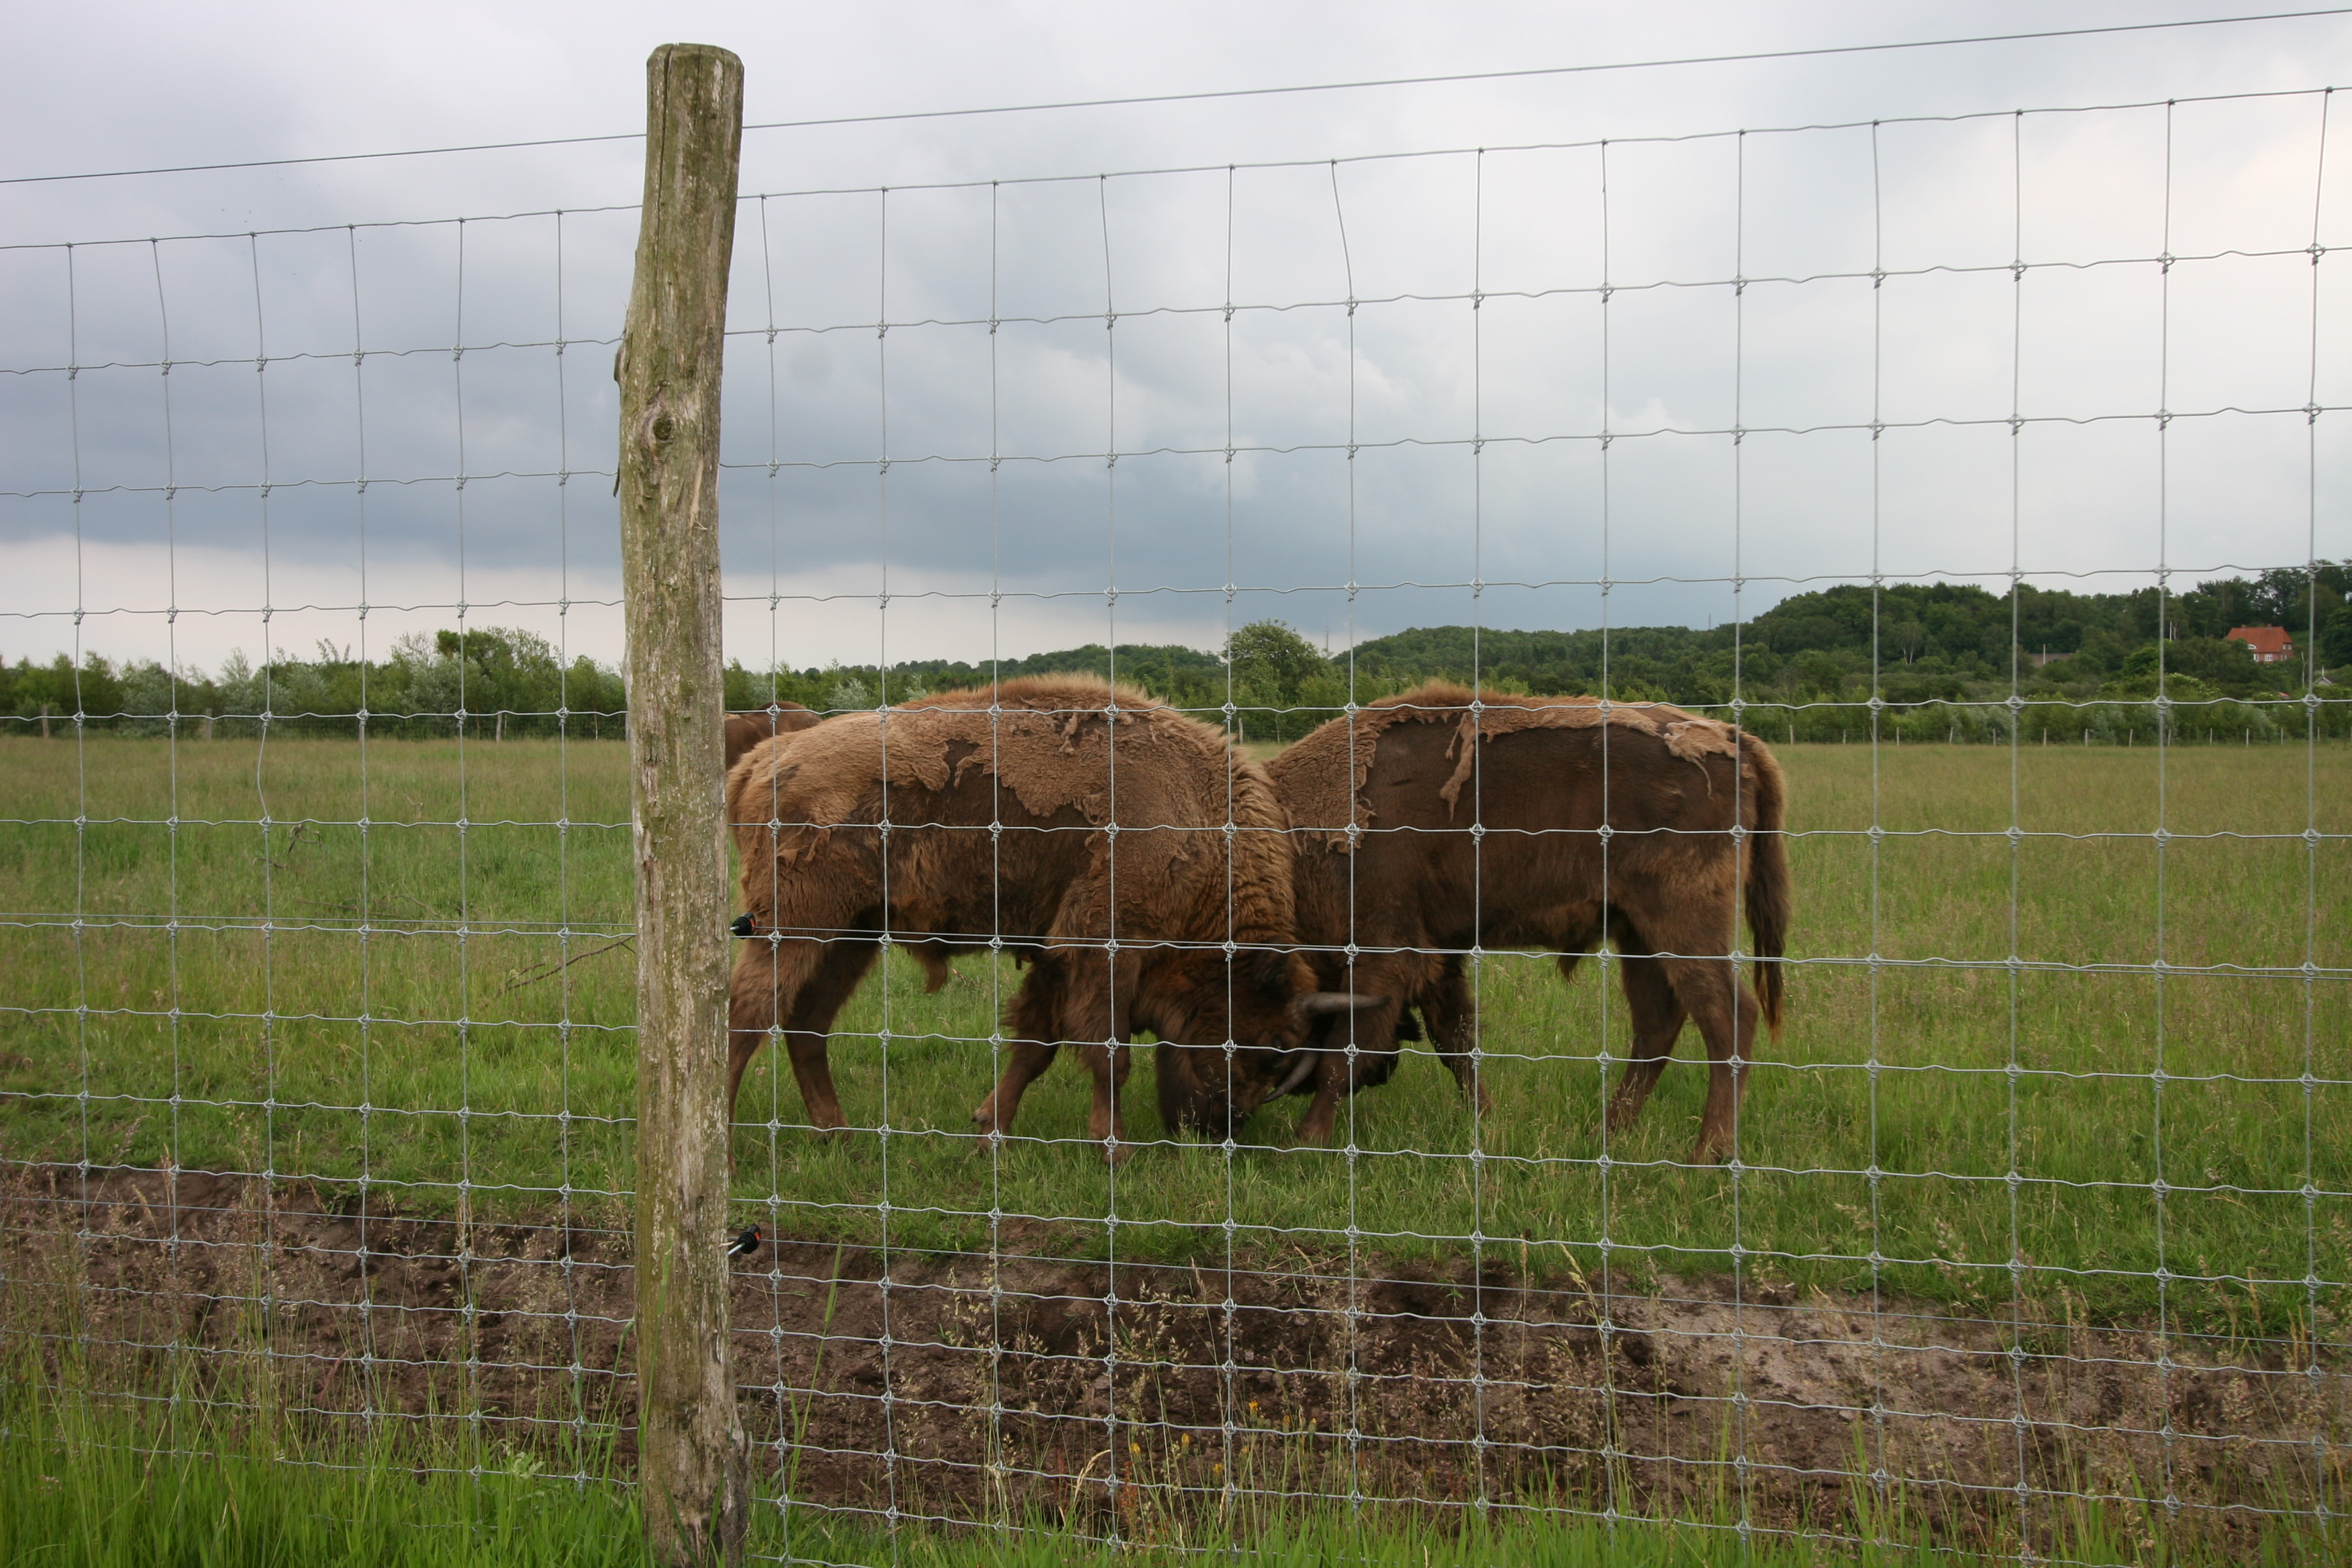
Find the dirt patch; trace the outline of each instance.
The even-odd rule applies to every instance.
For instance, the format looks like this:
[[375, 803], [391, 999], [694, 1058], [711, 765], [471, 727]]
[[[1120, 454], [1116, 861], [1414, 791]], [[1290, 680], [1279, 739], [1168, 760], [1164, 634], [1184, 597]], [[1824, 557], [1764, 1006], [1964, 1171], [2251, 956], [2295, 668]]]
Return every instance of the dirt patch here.
[[[764, 1247], [738, 1269], [733, 1309], [745, 1416], [770, 1479], [812, 1503], [957, 1519], [1034, 1509], [1056, 1515], [1213, 1506], [1230, 1486], [1258, 1500], [1311, 1494], [1436, 1504], [1536, 1500], [1656, 1515], [1739, 1510], [1759, 1522], [1831, 1521], [1895, 1503], [1942, 1529], [2007, 1539], [2042, 1528], [2074, 1496], [2176, 1501], [2183, 1521], [2227, 1533], [2344, 1492], [2352, 1388], [2340, 1347], [2303, 1341], [2213, 1341], [2075, 1324], [1959, 1320], [1886, 1300], [1742, 1289], [1730, 1279], [1681, 1281], [1666, 1293], [1633, 1295], [1518, 1272], [1515, 1246], [1480, 1269], [1298, 1254], [1234, 1269], [1059, 1259], [1045, 1226], [1008, 1221], [998, 1255], [881, 1251], [792, 1241]], [[551, 1447], [582, 1424], [616, 1423], [629, 1459], [631, 1272], [626, 1235], [583, 1226], [466, 1224], [327, 1205], [312, 1188], [239, 1177], [23, 1164], [0, 1167], [7, 1327], [79, 1334], [100, 1387], [181, 1373], [265, 1375], [278, 1405], [320, 1424], [398, 1417], [481, 1422], [494, 1439]]]

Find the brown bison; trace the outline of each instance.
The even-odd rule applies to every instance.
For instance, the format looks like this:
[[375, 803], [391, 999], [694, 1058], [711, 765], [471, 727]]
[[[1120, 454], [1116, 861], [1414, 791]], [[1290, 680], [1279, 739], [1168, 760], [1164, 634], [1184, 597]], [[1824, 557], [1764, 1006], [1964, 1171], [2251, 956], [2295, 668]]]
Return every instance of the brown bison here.
[[779, 700], [763, 709], [729, 713], [725, 719], [725, 768], [731, 772], [740, 760], [761, 742], [776, 735], [795, 732], [819, 723], [820, 717], [799, 703]]
[[1010, 1129], [1024, 1091], [1066, 1041], [1077, 1043], [1096, 1084], [1088, 1136], [1124, 1154], [1120, 1094], [1129, 1062], [1121, 1046], [1139, 1028], [1156, 1035], [1159, 1100], [1168, 1124], [1227, 1133], [1272, 1092], [1318, 1030], [1362, 999], [1313, 994], [1311, 968], [1296, 952], [1286, 823], [1266, 774], [1213, 728], [1169, 710], [1141, 692], [1077, 677], [1038, 677], [838, 718], [758, 748], [727, 782], [748, 913], [730, 997], [730, 1110], [746, 1065], [779, 1024], [810, 1121], [822, 1130], [845, 1125], [825, 1057], [830, 1025], [887, 940], [1012, 951], [1030, 970], [1008, 1010], [1009, 1063], [973, 1119], [983, 1133]]
[[[1273, 760], [1269, 769], [1296, 829], [1295, 889], [1302, 942], [1311, 944], [1319, 984], [1385, 995], [1395, 1008], [1358, 1013], [1352, 1058], [1343, 1047], [1322, 1052], [1298, 1140], [1328, 1142], [1341, 1096], [1391, 1074], [1408, 1009], [1418, 1009], [1434, 1047], [1483, 1111], [1487, 1099], [1475, 1074], [1475, 1021], [1463, 967], [1466, 950], [1532, 946], [1556, 952], [1564, 977], [1605, 937], [1619, 950], [1633, 1035], [1629, 1063], [1607, 1113], [1612, 1130], [1631, 1122], [1654, 1089], [1686, 1016], [1696, 1022], [1714, 1066], [1696, 1152], [1703, 1161], [1729, 1153], [1748, 1053], [1760, 1016], [1778, 1034], [1782, 1004], [1781, 957], [1790, 911], [1781, 771], [1769, 751], [1751, 734], [1660, 704], [1510, 696], [1432, 684], [1324, 725]], [[1738, 985], [1733, 958], [1742, 895], [1755, 945], [1754, 999]]]

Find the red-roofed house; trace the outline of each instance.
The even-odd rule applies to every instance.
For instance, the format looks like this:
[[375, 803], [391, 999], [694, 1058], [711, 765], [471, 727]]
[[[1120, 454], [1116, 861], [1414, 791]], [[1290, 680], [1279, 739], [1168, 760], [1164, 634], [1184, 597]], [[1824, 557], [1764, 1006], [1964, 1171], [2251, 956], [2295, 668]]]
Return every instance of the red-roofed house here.
[[2242, 641], [2249, 645], [2256, 662], [2265, 664], [2287, 661], [2294, 657], [2294, 647], [2286, 629], [2276, 626], [2242, 626], [2232, 629], [2226, 634], [2225, 640]]

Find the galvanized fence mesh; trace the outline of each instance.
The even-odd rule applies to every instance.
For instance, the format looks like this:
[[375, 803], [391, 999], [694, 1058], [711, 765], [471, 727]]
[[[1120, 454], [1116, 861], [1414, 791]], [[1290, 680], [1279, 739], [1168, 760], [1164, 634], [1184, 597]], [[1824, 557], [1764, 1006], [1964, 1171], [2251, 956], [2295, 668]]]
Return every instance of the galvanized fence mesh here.
[[[2229, 1542], [2341, 1526], [2351, 1087], [2347, 880], [2346, 395], [2328, 90], [1612, 141], [744, 195], [737, 226], [723, 475], [730, 710], [814, 712], [877, 753], [873, 797], [798, 816], [744, 791], [772, 911], [837, 839], [878, 868], [835, 928], [751, 924], [746, 952], [820, 938], [838, 1117], [816, 1116], [787, 1068], [795, 993], [756, 1026], [736, 1126], [737, 1363], [770, 1550], [826, 1562], [869, 1527], [989, 1525], [1220, 1550], [1249, 1529], [1544, 1517], [1956, 1545], [2065, 1561], [2093, 1518]], [[421, 1466], [624, 1478], [631, 1438], [632, 950], [610, 379], [636, 208], [633, 206], [9, 247], [7, 531], [19, 568], [4, 755], [7, 1316], [24, 1341], [102, 1393], [411, 1441]], [[1560, 796], [1626, 787], [1609, 747], [1669, 745], [1687, 795], [1754, 786], [1758, 740], [1787, 776], [1786, 830], [1742, 819], [1690, 849], [1785, 847], [1795, 903], [1786, 954], [1648, 943], [1607, 879], [1646, 833], [1612, 814], [1530, 831], [1481, 791], [1547, 693], [1587, 696], [1599, 771], [1559, 774]], [[1246, 968], [1257, 952], [1319, 959], [1327, 994], [1404, 957], [1439, 978], [1320, 1048], [1041, 1035], [1016, 999], [1099, 961], [1110, 997], [1174, 954]], [[1375, 758], [1400, 696], [1444, 732], [1446, 818], [1265, 816], [1238, 805], [1260, 763], [1330, 724]], [[1611, 1125], [1612, 1081], [1682, 1022], [1656, 973], [1694, 960], [1786, 979], [1786, 1031], [1738, 1023], [1744, 1097], [1721, 1148], [1699, 1148], [1698, 1029], [1640, 1118]], [[1333, 833], [1348, 841], [1344, 931], [1269, 937], [1230, 896], [1221, 929], [1120, 934], [1119, 877], [1247, 879]], [[1323, 1142], [1292, 1139], [1294, 1099], [1206, 1130], [1163, 1119], [1149, 1081], [1186, 1058], [1262, 1090], [1358, 1075]], [[992, 1133], [968, 1109], [1036, 1038], [1139, 1058], [1111, 1149], [1067, 1065]], [[1251, 758], [1197, 821], [1136, 820], [1166, 764], [1110, 737], [1195, 721]], [[1047, 721], [1104, 785], [955, 820], [928, 814]], [[1553, 944], [1481, 896], [1551, 854], [1542, 834], [1582, 837], [1609, 890], [1562, 886]], [[925, 741], [945, 693], [1050, 674], [1124, 682], [1136, 699], [982, 700], [977, 742]], [[1360, 884], [1364, 834], [1466, 844], [1469, 884]], [[1091, 857], [1117, 917], [1041, 926], [1038, 867]], [[1466, 910], [1466, 936], [1393, 938], [1402, 907]], [[986, 886], [939, 881], [984, 842]]]

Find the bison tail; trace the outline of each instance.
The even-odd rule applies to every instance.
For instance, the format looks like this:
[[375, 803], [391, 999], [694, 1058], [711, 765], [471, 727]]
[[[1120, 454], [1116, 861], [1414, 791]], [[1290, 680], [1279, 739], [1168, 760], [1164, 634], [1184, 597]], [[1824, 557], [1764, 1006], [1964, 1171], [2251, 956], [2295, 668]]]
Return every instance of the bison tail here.
[[1778, 763], [1762, 742], [1751, 735], [1741, 736], [1741, 763], [1752, 780], [1756, 810], [1748, 838], [1745, 900], [1756, 960], [1753, 983], [1763, 1018], [1776, 1039], [1780, 1033], [1784, 986], [1783, 958], [1791, 910], [1790, 884], [1784, 829], [1785, 805], [1783, 781]]

